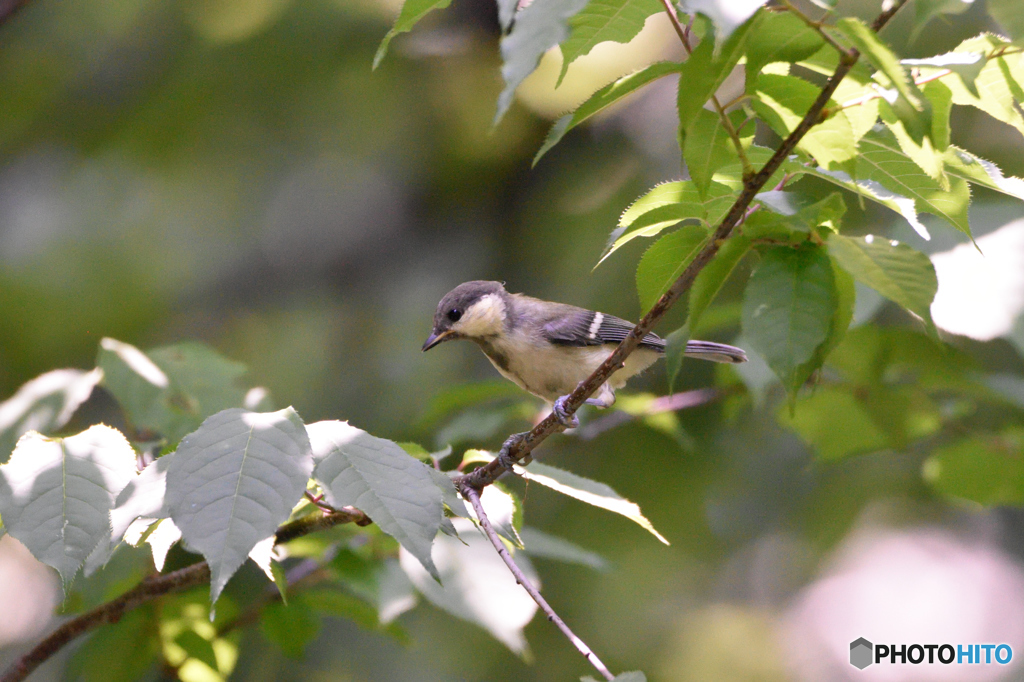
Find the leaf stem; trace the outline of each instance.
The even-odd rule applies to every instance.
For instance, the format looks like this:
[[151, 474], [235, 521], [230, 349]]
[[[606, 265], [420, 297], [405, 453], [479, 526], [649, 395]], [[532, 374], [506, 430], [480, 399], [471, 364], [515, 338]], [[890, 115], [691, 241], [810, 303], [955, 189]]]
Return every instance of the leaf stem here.
[[461, 489], [462, 494], [470, 501], [483, 531], [517, 581], [527, 592], [547, 616], [575, 647], [606, 680], [613, 681], [615, 677], [585, 642], [575, 635], [527, 578], [512, 558], [507, 548], [493, 528], [481, 502], [479, 492], [468, 484]]
[[[723, 129], [727, 132], [741, 162], [744, 178], [754, 175], [754, 170], [736, 130], [728, 116], [723, 106], [718, 99], [716, 94], [712, 94], [711, 101], [722, 122]], [[681, 25], [671, 0], [661, 0], [672, 25], [680, 39], [684, 48], [688, 55], [692, 55], [692, 49], [689, 40], [692, 18], [685, 28]]]

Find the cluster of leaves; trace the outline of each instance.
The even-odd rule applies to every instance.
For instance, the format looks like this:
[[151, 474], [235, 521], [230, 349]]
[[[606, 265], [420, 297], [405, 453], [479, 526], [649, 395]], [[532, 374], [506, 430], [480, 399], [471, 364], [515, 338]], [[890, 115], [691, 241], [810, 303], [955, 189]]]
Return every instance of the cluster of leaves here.
[[[528, 649], [521, 631], [537, 611], [485, 539], [474, 530], [475, 518], [459, 498], [451, 477], [471, 465], [489, 462], [491, 454], [469, 449], [454, 471], [439, 468], [452, 449], [432, 454], [414, 443], [397, 444], [336, 420], [305, 424], [291, 407], [271, 412], [266, 390], [241, 388], [244, 367], [199, 344], [187, 343], [145, 351], [112, 339], [103, 339], [94, 370], [55, 370], [31, 381], [0, 406], [0, 442], [9, 444], [0, 457], [0, 530], [18, 539], [41, 561], [58, 570], [67, 593], [80, 569], [88, 578], [107, 565], [120, 547], [148, 545], [157, 571], [206, 559], [211, 578], [209, 603], [198, 594], [169, 597], [160, 609], [141, 608], [90, 641], [82, 662], [102, 653], [103, 670], [83, 671], [89, 679], [132, 679], [159, 657], [185, 680], [227, 677], [238, 659], [233, 632], [240, 622], [238, 598], [227, 597], [226, 609], [213, 610], [228, 582], [249, 557], [273, 581], [272, 599], [258, 599], [249, 607], [266, 635], [295, 657], [317, 633], [321, 614], [341, 616], [402, 638], [393, 620], [416, 603], [416, 591], [447, 611], [480, 625], [518, 653]], [[603, 559], [564, 540], [522, 526], [522, 506], [512, 493], [491, 485], [482, 497], [490, 518], [509, 545], [530, 555], [604, 568]], [[636, 506], [605, 485], [539, 463], [525, 476], [539, 484], [631, 518], [664, 541]], [[274, 547], [281, 524], [346, 508], [366, 519], [358, 530], [338, 528]], [[123, 411], [124, 432], [101, 423], [71, 435], [58, 435], [95, 390], [108, 391]], [[67, 602], [71, 612], [91, 605], [88, 597], [71, 595]], [[189, 551], [173, 561], [167, 556], [177, 542]]]
[[[842, 233], [849, 201], [871, 202], [890, 210], [926, 240], [931, 237], [920, 215], [929, 214], [972, 239], [968, 213], [973, 186], [1024, 201], [1024, 180], [1006, 176], [995, 164], [951, 143], [950, 115], [954, 105], [974, 108], [1024, 134], [1024, 26], [1012, 1], [989, 2], [988, 11], [1007, 34], [984, 33], [929, 58], [902, 59], [862, 19], [838, 16], [831, 2], [815, 2], [825, 13], [815, 20], [786, 1], [770, 9], [760, 3], [636, 0], [539, 0], [516, 12], [516, 3], [498, 1], [505, 89], [498, 100], [497, 119], [509, 109], [514, 91], [547, 50], [559, 47], [563, 60], [559, 83], [570, 65], [602, 41], [629, 42], [653, 13], [669, 11], [689, 56], [682, 62], [659, 62], [610, 82], [556, 122], [534, 159], [535, 164], [572, 129], [655, 80], [678, 77], [679, 149], [690, 178], [657, 185], [625, 209], [598, 263], [638, 238], [655, 240], [639, 261], [635, 280], [642, 310], [650, 309], [706, 246], [747, 183], [775, 152], [772, 141], [792, 135], [820, 93], [821, 79], [859, 57], [817, 119], [750, 204], [739, 226], [698, 275], [689, 293], [687, 322], [669, 336], [668, 371], [672, 383], [680, 371], [685, 343], [741, 260], [752, 265], [739, 314], [741, 343], [760, 354], [784, 388], [790, 403], [778, 417], [826, 459], [867, 451], [916, 449], [926, 456], [924, 475], [939, 491], [989, 504], [1024, 500], [1020, 429], [1011, 426], [1019, 416], [1021, 387], [1008, 377], [982, 377], [966, 358], [942, 346], [930, 310], [938, 285], [929, 256], [883, 235]], [[918, 319], [919, 331], [860, 328], [849, 335], [858, 283], [870, 288]], [[382, 57], [391, 38], [446, 1], [408, 0], [377, 56]], [[915, 2], [914, 34], [938, 14], [963, 12], [970, 2]], [[723, 105], [714, 96], [728, 75], [742, 66], [745, 76], [742, 95]], [[980, 426], [985, 435], [955, 436], [982, 405], [994, 419]], [[801, 180], [811, 177], [838, 188], [829, 195], [804, 190]], [[816, 390], [801, 392], [815, 375], [820, 379]]]

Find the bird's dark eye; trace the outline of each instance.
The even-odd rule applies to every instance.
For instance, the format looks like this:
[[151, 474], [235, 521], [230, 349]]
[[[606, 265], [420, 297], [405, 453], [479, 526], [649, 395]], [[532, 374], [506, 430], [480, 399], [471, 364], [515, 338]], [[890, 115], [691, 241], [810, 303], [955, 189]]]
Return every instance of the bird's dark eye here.
[[452, 322], [457, 322], [462, 316], [462, 312], [457, 308], [453, 308], [447, 312], [448, 319]]

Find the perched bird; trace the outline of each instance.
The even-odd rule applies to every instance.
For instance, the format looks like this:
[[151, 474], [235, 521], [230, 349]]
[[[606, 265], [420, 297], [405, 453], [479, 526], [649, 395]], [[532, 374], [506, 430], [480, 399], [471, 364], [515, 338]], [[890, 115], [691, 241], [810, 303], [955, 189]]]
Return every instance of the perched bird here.
[[[467, 339], [476, 343], [499, 372], [525, 390], [547, 401], [560, 421], [570, 428], [578, 423], [575, 417], [570, 418], [564, 407], [564, 399], [605, 360], [635, 326], [614, 316], [565, 304], [546, 301], [520, 294], [509, 294], [499, 281], [470, 281], [457, 286], [442, 298], [435, 313], [432, 331], [421, 349], [426, 351], [449, 339]], [[666, 341], [649, 332], [639, 346], [587, 402], [605, 409], [614, 403], [616, 390], [623, 387], [628, 379], [649, 367], [665, 352]], [[748, 358], [743, 350], [729, 345], [702, 341], [688, 341], [685, 352], [687, 357], [727, 363], [745, 362]]]

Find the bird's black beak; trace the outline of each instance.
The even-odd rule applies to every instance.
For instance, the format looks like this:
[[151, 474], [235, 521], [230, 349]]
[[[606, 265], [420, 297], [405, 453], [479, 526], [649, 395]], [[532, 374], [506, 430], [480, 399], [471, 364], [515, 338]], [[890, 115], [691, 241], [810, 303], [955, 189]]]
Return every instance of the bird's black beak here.
[[455, 338], [452, 330], [448, 330], [438, 333], [433, 331], [423, 344], [422, 351], [427, 351], [445, 341]]

